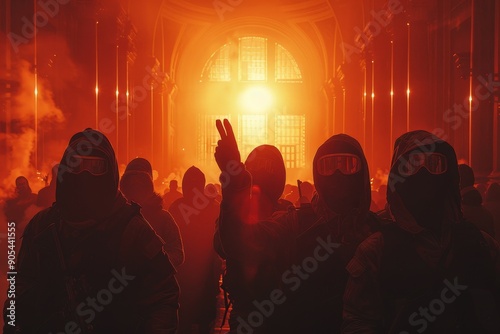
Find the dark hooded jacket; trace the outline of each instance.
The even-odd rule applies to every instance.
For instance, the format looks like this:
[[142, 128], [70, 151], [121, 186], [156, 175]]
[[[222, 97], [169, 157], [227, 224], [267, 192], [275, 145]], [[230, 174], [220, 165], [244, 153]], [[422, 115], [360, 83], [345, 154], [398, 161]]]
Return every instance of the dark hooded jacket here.
[[[140, 214], [138, 206], [128, 205], [118, 190], [118, 169], [114, 152], [107, 138], [98, 131], [88, 129], [73, 135], [60, 163], [57, 179], [56, 202], [52, 207], [42, 211], [31, 220], [25, 231], [17, 265], [16, 296], [16, 327], [4, 326], [5, 333], [41, 333], [73, 331], [79, 330], [83, 333], [174, 333], [177, 327], [178, 287], [174, 277], [174, 269], [162, 249], [161, 241]], [[78, 170], [81, 156], [97, 157], [105, 159], [98, 176]]]
[[[252, 151], [245, 162], [238, 167], [229, 180], [224, 181], [221, 175], [222, 193], [221, 211], [218, 222], [217, 230], [214, 236], [214, 246], [220, 256], [226, 260], [226, 272], [223, 282], [223, 287], [228, 294], [232, 302], [232, 310], [229, 322], [232, 332], [245, 331], [247, 325], [247, 316], [255, 307], [251, 301], [269, 298], [269, 292], [271, 288], [277, 286], [277, 277], [279, 276], [282, 254], [285, 249], [282, 243], [285, 239], [286, 229], [271, 218], [275, 212], [278, 216], [292, 204], [288, 202], [279, 201], [285, 185], [286, 175], [284, 162], [280, 152], [276, 147], [269, 145], [261, 145]], [[266, 322], [254, 332], [263, 333], [271, 331]]]
[[[225, 287], [233, 298], [233, 310], [237, 310], [231, 320], [232, 330], [252, 330], [257, 333], [339, 333], [340, 329], [343, 287], [347, 278], [347, 273], [344, 268], [351, 257], [357, 244], [370, 233], [371, 226], [377, 226], [373, 215], [369, 213], [370, 195], [370, 184], [368, 168], [362, 149], [356, 140], [346, 135], [338, 135], [331, 138], [318, 149], [314, 163], [323, 155], [334, 153], [349, 153], [357, 155], [361, 161], [361, 170], [351, 177], [342, 177], [336, 174], [332, 177], [321, 176], [314, 170], [314, 181], [319, 196], [314, 197], [312, 205], [305, 205], [298, 209], [292, 207], [286, 211], [276, 212], [267, 218], [249, 215], [244, 209], [251, 200], [252, 175], [244, 168], [240, 174], [233, 176], [223, 191], [220, 221], [220, 232], [228, 263], [228, 277], [230, 261], [239, 263], [244, 270]], [[260, 301], [268, 301], [273, 292], [277, 296], [272, 307], [265, 303], [271, 310], [261, 325], [256, 326], [251, 317]], [[349, 192], [352, 197], [342, 205], [352, 205], [351, 209], [338, 213], [333, 211], [328, 196], [335, 192], [342, 194]]]
[[[379, 228], [380, 224], [375, 215], [369, 211], [371, 199], [370, 180], [368, 165], [360, 144], [353, 138], [342, 133], [331, 137], [317, 149], [313, 162], [313, 176], [317, 194], [312, 200], [311, 207], [305, 206], [278, 220], [287, 219], [292, 225], [292, 233], [295, 237], [292, 263], [298, 263], [309, 276], [305, 279], [293, 271], [285, 274], [283, 278], [290, 293], [290, 301], [286, 303], [283, 311], [294, 319], [289, 326], [288, 332], [299, 333], [340, 333], [342, 318], [342, 298], [348, 274], [345, 268], [352, 257], [359, 243]], [[350, 175], [344, 175], [338, 170], [329, 176], [321, 175], [318, 169], [319, 159], [325, 155], [346, 153], [357, 156], [360, 160], [360, 171]], [[308, 268], [312, 256], [318, 264], [314, 271]]]
[[[498, 244], [486, 234], [481, 232], [471, 224], [465, 222], [462, 217], [458, 170], [455, 152], [449, 144], [424, 131], [413, 131], [398, 138], [395, 145], [387, 192], [389, 211], [395, 222], [384, 226], [360, 245], [347, 268], [350, 275], [344, 297], [344, 315], [343, 333], [422, 333], [424, 329], [428, 333], [498, 333], [498, 309], [495, 308], [493, 295], [498, 293]], [[403, 173], [401, 167], [410, 152], [437, 153], [445, 155], [447, 168], [442, 175], [431, 175], [426, 168], [421, 168], [416, 174], [408, 176]], [[481, 311], [471, 308], [474, 303], [482, 304]], [[474, 317], [480, 313], [482, 317]]]

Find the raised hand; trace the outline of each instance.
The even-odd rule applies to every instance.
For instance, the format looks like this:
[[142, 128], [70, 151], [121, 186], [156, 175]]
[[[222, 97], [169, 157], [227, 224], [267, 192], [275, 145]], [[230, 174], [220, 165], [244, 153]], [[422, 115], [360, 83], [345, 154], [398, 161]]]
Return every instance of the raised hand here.
[[234, 168], [234, 166], [241, 163], [241, 159], [237, 144], [232, 127], [230, 123], [227, 119], [224, 119], [222, 124], [221, 120], [216, 120], [216, 126], [220, 135], [221, 139], [218, 141], [214, 156], [217, 163], [221, 171], [224, 172], [228, 170], [228, 168]]

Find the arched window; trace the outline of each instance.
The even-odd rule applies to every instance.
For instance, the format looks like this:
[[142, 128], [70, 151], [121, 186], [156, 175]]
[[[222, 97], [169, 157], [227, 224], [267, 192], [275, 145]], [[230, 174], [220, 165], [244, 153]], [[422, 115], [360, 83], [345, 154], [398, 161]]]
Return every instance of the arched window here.
[[223, 82], [231, 80], [230, 50], [231, 44], [226, 44], [214, 52], [211, 56], [207, 62], [204, 69], [202, 77], [202, 81], [218, 81]]
[[[222, 82], [226, 82], [236, 80], [243, 82], [257, 82], [302, 83], [302, 75], [299, 67], [296, 61], [289, 51], [279, 43], [275, 42], [271, 42], [268, 38], [252, 36], [238, 38], [237, 43], [231, 42], [224, 45], [214, 52], [206, 63], [201, 76], [201, 81]], [[271, 64], [269, 60], [273, 60]]]

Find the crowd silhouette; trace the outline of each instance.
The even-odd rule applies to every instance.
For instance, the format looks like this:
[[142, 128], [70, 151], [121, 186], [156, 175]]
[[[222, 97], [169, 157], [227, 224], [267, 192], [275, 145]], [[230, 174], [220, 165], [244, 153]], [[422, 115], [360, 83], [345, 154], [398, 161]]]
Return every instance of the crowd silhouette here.
[[[20, 245], [16, 270], [15, 326], [9, 325], [9, 300], [4, 305], [4, 333], [213, 333], [220, 324], [215, 319], [226, 318], [232, 333], [500, 333], [500, 184], [491, 182], [484, 194], [477, 185], [472, 168], [458, 163], [453, 146], [424, 130], [403, 133], [395, 142], [388, 182], [372, 190], [369, 167], [360, 143], [348, 134], [335, 134], [317, 148], [312, 164], [313, 180], [287, 186], [285, 164], [280, 151], [273, 145], [258, 145], [243, 162], [230, 121], [218, 119], [215, 126], [221, 135], [213, 156], [220, 170], [220, 184], [207, 184], [203, 171], [193, 165], [184, 173], [180, 192], [177, 180], [171, 180], [163, 196], [155, 190], [151, 162], [139, 157], [131, 160], [120, 179], [114, 149], [105, 135], [89, 128], [72, 136], [59, 164], [53, 166], [50, 184], [35, 195], [26, 177], [20, 176], [15, 180], [15, 194], [4, 202], [4, 212], [8, 222], [15, 222]], [[227, 314], [218, 316], [218, 299], [223, 294]]]

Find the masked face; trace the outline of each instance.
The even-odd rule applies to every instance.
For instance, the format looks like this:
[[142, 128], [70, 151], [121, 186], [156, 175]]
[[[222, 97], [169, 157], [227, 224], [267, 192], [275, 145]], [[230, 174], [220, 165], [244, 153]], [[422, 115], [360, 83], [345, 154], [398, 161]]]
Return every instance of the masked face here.
[[77, 220], [86, 219], [99, 219], [105, 217], [111, 210], [116, 193], [111, 193], [112, 187], [102, 186], [109, 182], [109, 178], [105, 176], [96, 176], [87, 172], [83, 172], [78, 174], [67, 174], [64, 179], [65, 185], [73, 189], [71, 197], [66, 199], [64, 208], [70, 218]]
[[[403, 182], [396, 186], [396, 190], [401, 198], [406, 208], [420, 226], [430, 229], [435, 229], [439, 227], [444, 213], [446, 193], [446, 178], [445, 169], [433, 169], [432, 172], [422, 164], [420, 169], [414, 168], [412, 173], [408, 174]], [[405, 165], [405, 162], [400, 163]]]
[[361, 160], [359, 157], [353, 154], [341, 153], [323, 155], [317, 160], [315, 168], [317, 177], [316, 186], [323, 200], [332, 211], [342, 214], [360, 206], [360, 195], [364, 190]]

